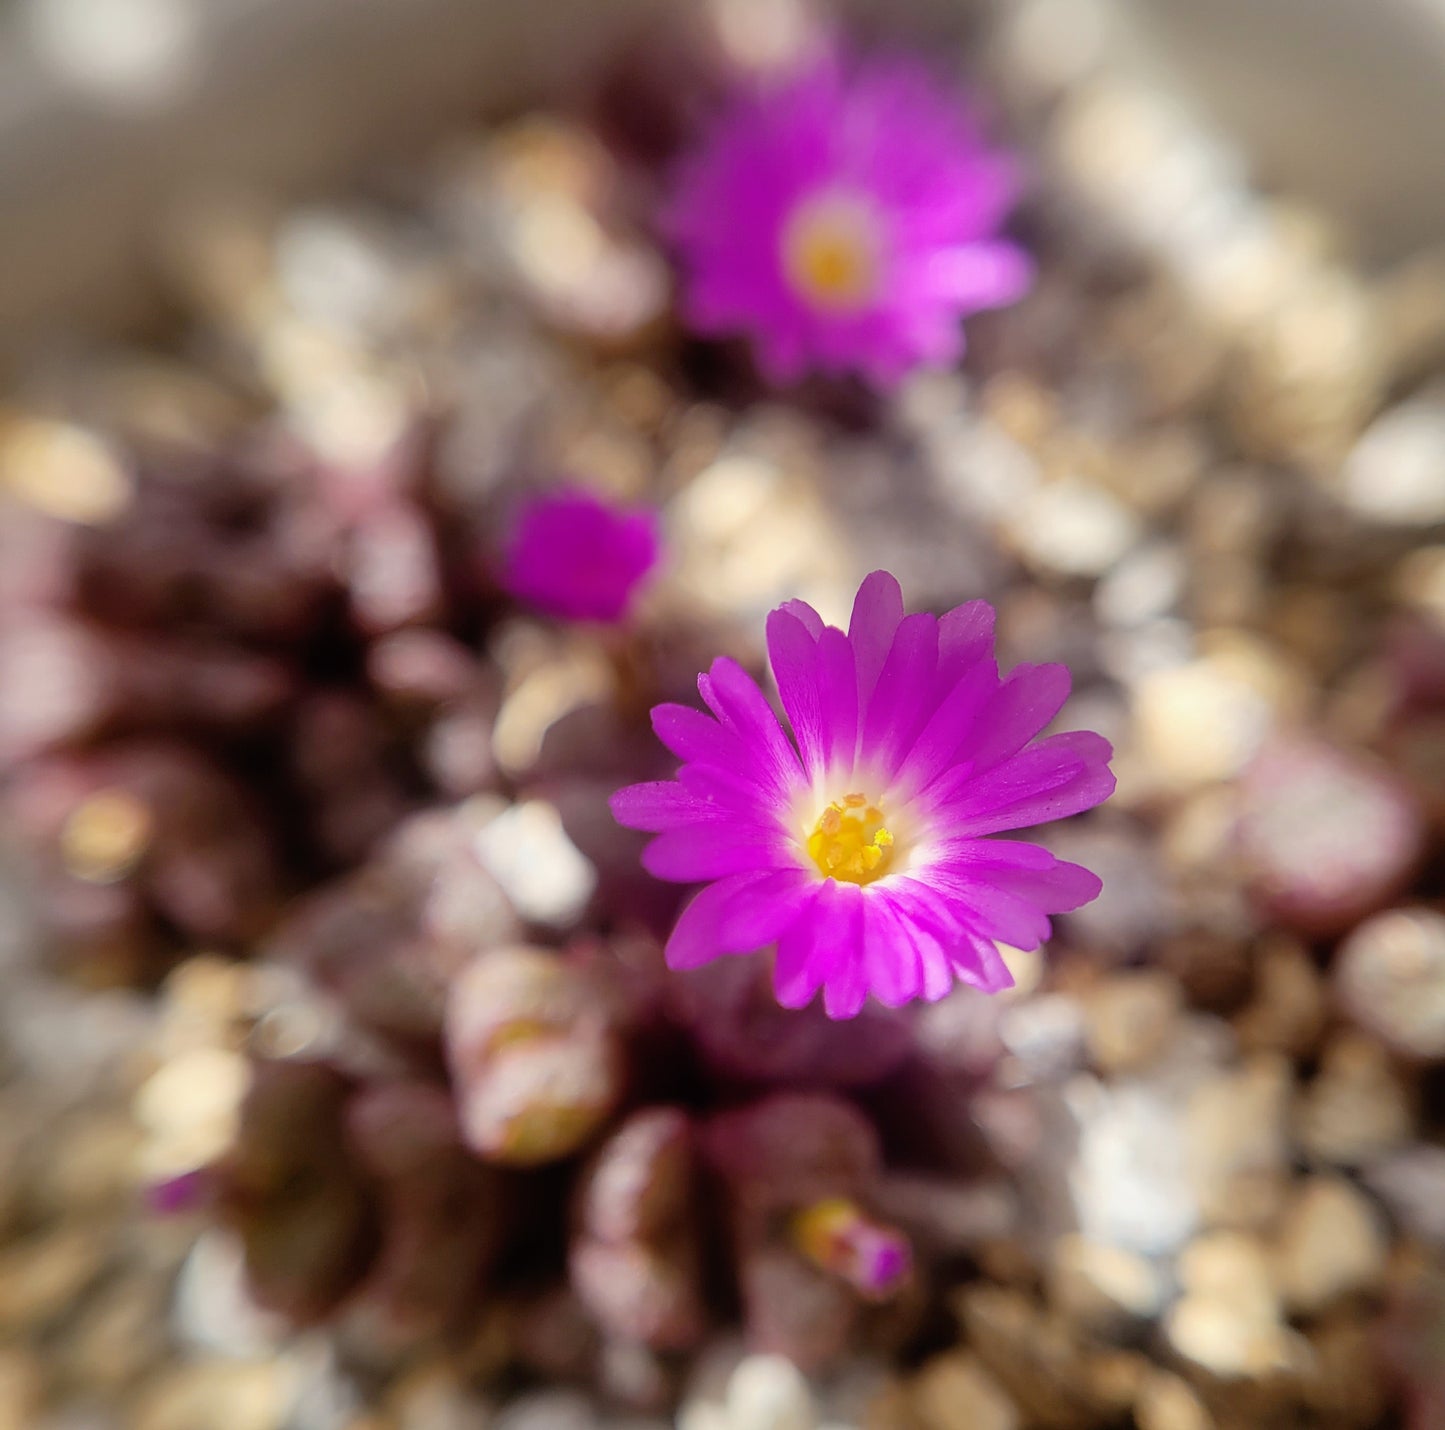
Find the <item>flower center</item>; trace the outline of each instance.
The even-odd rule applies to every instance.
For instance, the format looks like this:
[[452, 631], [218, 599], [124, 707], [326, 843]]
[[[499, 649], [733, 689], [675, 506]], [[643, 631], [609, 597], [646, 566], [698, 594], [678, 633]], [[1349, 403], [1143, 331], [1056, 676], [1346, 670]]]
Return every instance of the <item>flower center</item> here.
[[876, 214], [865, 200], [849, 194], [827, 193], [806, 199], [795, 209], [785, 225], [781, 246], [785, 276], [796, 293], [814, 306], [837, 312], [855, 311], [869, 304], [879, 288], [882, 243]]
[[823, 875], [842, 881], [864, 885], [887, 873], [895, 838], [884, 825], [882, 812], [862, 793], [850, 793], [831, 803], [824, 809], [807, 841], [806, 850]]

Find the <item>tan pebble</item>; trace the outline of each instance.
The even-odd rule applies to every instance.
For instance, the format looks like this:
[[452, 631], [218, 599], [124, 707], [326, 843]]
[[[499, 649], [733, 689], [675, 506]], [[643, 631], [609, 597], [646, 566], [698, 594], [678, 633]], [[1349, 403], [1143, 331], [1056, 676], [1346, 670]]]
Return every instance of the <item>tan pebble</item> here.
[[1164, 1325], [1167, 1339], [1177, 1353], [1222, 1380], [1264, 1378], [1291, 1367], [1296, 1360], [1295, 1337], [1277, 1322], [1253, 1320], [1240, 1314], [1238, 1307], [1225, 1299], [1193, 1295], [1180, 1300], [1171, 1310]]
[[1384, 1273], [1388, 1247], [1381, 1220], [1368, 1198], [1342, 1177], [1325, 1175], [1308, 1178], [1288, 1207], [1278, 1250], [1277, 1275], [1288, 1308], [1302, 1314], [1314, 1314], [1342, 1297], [1371, 1290], [1378, 1285]]
[[1017, 1430], [1022, 1423], [1019, 1411], [1002, 1387], [973, 1355], [950, 1352], [928, 1362], [913, 1381], [911, 1405], [922, 1430]]
[[1351, 1168], [1372, 1161], [1408, 1143], [1413, 1132], [1414, 1114], [1411, 1094], [1385, 1050], [1374, 1040], [1360, 1034], [1342, 1033], [1327, 1044], [1318, 1074], [1301, 1097], [1295, 1113], [1295, 1136], [1298, 1144], [1312, 1160]]
[[1325, 1027], [1327, 1009], [1322, 979], [1306, 947], [1288, 936], [1272, 939], [1260, 949], [1256, 963], [1256, 989], [1254, 999], [1234, 1022], [1242, 1046], [1252, 1051], [1278, 1051], [1296, 1058], [1308, 1055], [1315, 1047]]
[[1207, 1224], [1256, 1228], [1272, 1222], [1282, 1207], [1288, 1184], [1287, 1114], [1292, 1090], [1293, 1068], [1285, 1058], [1263, 1054], [1252, 1059], [1243, 1068], [1203, 1084], [1192, 1098], [1187, 1113], [1190, 1171], [1201, 1213]]
[[1268, 1255], [1262, 1242], [1252, 1234], [1230, 1231], [1216, 1231], [1197, 1238], [1180, 1255], [1177, 1266], [1180, 1282], [1188, 1292], [1234, 1308], [1241, 1322], [1269, 1322], [1279, 1318], [1279, 1302], [1273, 1283]]
[[277, 1361], [247, 1362], [213, 1360], [186, 1365], [163, 1372], [137, 1396], [128, 1424], [131, 1430], [279, 1430], [287, 1413], [290, 1386], [284, 1365]]
[[57, 1369], [88, 1392], [112, 1396], [135, 1381], [157, 1363], [167, 1350], [168, 1285], [134, 1274], [119, 1282], [107, 1282], [70, 1324], [56, 1358]]
[[1135, 713], [1142, 748], [1166, 784], [1186, 788], [1235, 775], [1248, 763], [1277, 723], [1300, 710], [1305, 694], [1302, 678], [1276, 648], [1241, 630], [1214, 632], [1199, 658], [1186, 664], [1162, 669], [1141, 679], [1136, 686]]
[[44, 1390], [44, 1380], [39, 1359], [19, 1347], [0, 1349], [0, 1430], [32, 1430], [37, 1423]]
[[1156, 1368], [1146, 1378], [1135, 1407], [1135, 1417], [1139, 1430], [1215, 1430], [1215, 1422], [1195, 1393], [1181, 1377]]
[[102, 1268], [106, 1249], [106, 1233], [88, 1226], [74, 1226], [38, 1233], [0, 1252], [0, 1330], [15, 1331], [41, 1326], [63, 1314]]
[[1068, 1317], [1102, 1333], [1124, 1329], [1129, 1322], [1157, 1315], [1164, 1299], [1165, 1288], [1158, 1270], [1143, 1256], [1077, 1235], [1061, 1237], [1054, 1247], [1049, 1286], [1051, 1303]]
[[1087, 999], [1085, 1010], [1086, 1033], [1090, 1055], [1102, 1072], [1110, 1073], [1134, 1070], [1151, 1062], [1168, 1044], [1182, 1003], [1182, 990], [1174, 979], [1159, 970], [1121, 973], [1108, 979]]
[[127, 1116], [101, 1113], [80, 1115], [59, 1125], [37, 1169], [36, 1198], [44, 1207], [76, 1214], [95, 1212], [128, 1197], [135, 1187], [135, 1155], [140, 1139], [139, 1131]]

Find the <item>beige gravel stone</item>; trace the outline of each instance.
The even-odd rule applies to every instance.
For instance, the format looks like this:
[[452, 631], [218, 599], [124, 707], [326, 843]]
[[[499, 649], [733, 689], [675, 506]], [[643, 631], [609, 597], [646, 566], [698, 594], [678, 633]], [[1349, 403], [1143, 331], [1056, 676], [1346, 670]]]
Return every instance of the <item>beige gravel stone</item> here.
[[1106, 1074], [1136, 1070], [1152, 1061], [1168, 1044], [1183, 1002], [1179, 983], [1162, 971], [1147, 970], [1113, 975], [1088, 997], [1085, 1006], [1085, 1023], [1089, 1053], [1096, 1066]]
[[1276, 1272], [1285, 1303], [1292, 1311], [1306, 1315], [1315, 1314], [1340, 1298], [1374, 1289], [1383, 1277], [1389, 1247], [1381, 1219], [1369, 1199], [1345, 1179], [1330, 1174], [1308, 1178], [1293, 1197], [1286, 1214], [1277, 1254]]
[[1312, 1160], [1352, 1168], [1373, 1161], [1410, 1141], [1415, 1119], [1412, 1095], [1386, 1051], [1374, 1039], [1345, 1031], [1326, 1044], [1319, 1071], [1299, 1100], [1294, 1114], [1295, 1141]]
[[1075, 1235], [1062, 1237], [1054, 1244], [1049, 1280], [1050, 1301], [1070, 1319], [1104, 1335], [1125, 1330], [1129, 1324], [1158, 1314], [1165, 1298], [1165, 1282], [1156, 1267], [1142, 1255]]
[[100, 1272], [106, 1252], [107, 1231], [93, 1226], [78, 1224], [36, 1234], [0, 1252], [0, 1329], [9, 1332], [38, 1328], [66, 1312], [92, 1279]]
[[1023, 1423], [1018, 1409], [1000, 1384], [974, 1356], [951, 1351], [928, 1362], [913, 1381], [912, 1408], [922, 1430], [1018, 1430]]
[[1135, 1407], [1135, 1414], [1138, 1430], [1216, 1430], [1215, 1421], [1188, 1383], [1177, 1375], [1156, 1368], [1146, 1379]]

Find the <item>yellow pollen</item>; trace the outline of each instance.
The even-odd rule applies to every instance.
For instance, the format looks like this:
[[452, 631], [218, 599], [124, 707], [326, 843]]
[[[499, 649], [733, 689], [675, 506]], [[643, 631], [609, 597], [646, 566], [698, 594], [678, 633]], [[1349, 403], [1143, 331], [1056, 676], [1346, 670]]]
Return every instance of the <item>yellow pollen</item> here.
[[845, 882], [867, 884], [887, 872], [895, 837], [884, 825], [882, 812], [861, 793], [851, 793], [829, 804], [819, 817], [806, 845], [807, 851], [823, 875]]
[[782, 256], [785, 275], [796, 293], [817, 307], [836, 312], [855, 311], [866, 306], [878, 292], [881, 266], [877, 221], [867, 205], [852, 196], [828, 193], [803, 202], [790, 218], [783, 232]]

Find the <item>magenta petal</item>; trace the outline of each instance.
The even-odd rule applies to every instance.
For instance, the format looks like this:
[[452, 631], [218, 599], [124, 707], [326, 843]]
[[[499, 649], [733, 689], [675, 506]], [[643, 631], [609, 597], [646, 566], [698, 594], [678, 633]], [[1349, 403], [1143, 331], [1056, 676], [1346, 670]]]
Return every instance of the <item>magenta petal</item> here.
[[813, 957], [815, 942], [808, 920], [804, 919], [796, 923], [779, 938], [774, 967], [774, 993], [781, 1007], [799, 1010], [812, 1000], [822, 983], [824, 971]]
[[766, 626], [769, 657], [782, 704], [801, 754], [803, 766], [810, 779], [815, 779], [826, 765], [828, 740], [824, 725], [821, 700], [818, 643], [800, 619], [783, 608], [770, 613]]
[[774, 973], [775, 992], [782, 1007], [799, 1008], [808, 1003], [820, 987], [824, 987], [847, 972], [845, 965], [856, 967], [858, 983], [862, 986], [858, 897], [863, 893], [860, 887], [829, 880], [819, 882], [809, 910], [779, 938]]
[[930, 286], [937, 295], [970, 310], [1006, 306], [1018, 300], [1029, 290], [1034, 276], [1034, 265], [1027, 255], [1014, 244], [998, 242], [971, 244], [937, 256], [930, 271]]
[[882, 888], [871, 890], [863, 902], [865, 966], [871, 992], [885, 1007], [897, 1008], [918, 997], [922, 987], [923, 975], [918, 930], [902, 913], [899, 907]]
[[948, 691], [920, 733], [907, 757], [906, 772], [909, 785], [916, 790], [926, 789], [935, 779], [954, 766], [959, 750], [990, 703], [999, 684], [992, 659], [974, 662]]
[[1093, 900], [1100, 893], [1102, 885], [1098, 876], [1081, 866], [1059, 860], [1048, 850], [1022, 841], [990, 839], [970, 842], [958, 850], [967, 856], [970, 867], [998, 886], [1034, 903], [1046, 913], [1059, 913], [1073, 910]]
[[801, 918], [806, 916], [819, 895], [823, 883], [815, 873], [796, 868], [769, 872], [732, 901], [719, 922], [720, 945], [727, 951], [748, 952], [778, 941]]
[[658, 878], [674, 882], [688, 883], [721, 878], [749, 871], [757, 871], [788, 867], [789, 855], [776, 832], [709, 824], [661, 833], [642, 853], [643, 866]]
[[869, 752], [869, 763], [891, 779], [929, 716], [932, 702], [937, 661], [937, 622], [933, 616], [923, 613], [907, 616], [900, 624], [867, 709], [863, 732], [863, 747]]
[[959, 980], [988, 993], [996, 993], [1015, 985], [1015, 980], [994, 943], [985, 937], [969, 933], [949, 953], [955, 973]]
[[659, 832], [685, 827], [704, 821], [724, 818], [726, 813], [700, 800], [672, 780], [633, 785], [617, 791], [608, 802], [614, 817], [625, 828]]
[[590, 492], [577, 488], [565, 488], [534, 498], [524, 507], [505, 553], [503, 582], [511, 594], [549, 614], [575, 620], [617, 621], [625, 614], [637, 587], [655, 566], [660, 546], [657, 514], [653, 511], [617, 509]]
[[754, 759], [760, 760], [774, 781], [783, 783], [801, 776], [801, 768], [795, 751], [784, 735], [774, 712], [754, 680], [734, 660], [720, 656], [713, 664], [707, 676], [699, 676], [699, 687], [704, 699], [720, 720], [732, 727], [751, 748]]
[[980, 737], [965, 749], [976, 770], [982, 771], [1015, 754], [1038, 735], [1061, 710], [1070, 693], [1071, 677], [1067, 667], [1057, 664], [1017, 666], [1005, 679], [980, 722]]
[[793, 599], [782, 604], [778, 609], [792, 616], [801, 623], [815, 641], [820, 637], [825, 627], [823, 620], [816, 610], [806, 602], [799, 599]]
[[969, 667], [983, 659], [992, 659], [995, 613], [993, 608], [987, 601], [977, 600], [952, 609], [939, 618], [939, 675], [941, 688], [946, 689], [962, 677]]
[[818, 641], [818, 660], [820, 700], [824, 714], [825, 760], [831, 766], [852, 766], [856, 756], [859, 736], [859, 709], [857, 701], [857, 678], [853, 649], [847, 636], [840, 630], [831, 627], [824, 630]]
[[864, 913], [865, 893], [859, 885], [829, 881], [829, 898], [818, 902], [822, 911], [819, 952], [828, 960], [823, 985], [824, 1008], [828, 1017], [835, 1019], [849, 1019], [861, 1012], [869, 991], [866, 964]]
[[720, 923], [735, 902], [745, 898], [748, 890], [757, 886], [768, 874], [755, 871], [731, 876], [708, 885], [698, 892], [683, 910], [666, 944], [664, 956], [668, 966], [676, 970], [698, 967], [729, 951], [720, 939]]
[[934, 868], [929, 871], [929, 882], [949, 899], [970, 926], [994, 939], [1023, 950], [1035, 949], [1050, 936], [1051, 926], [1047, 915], [1031, 902], [989, 881], [987, 877], [972, 877], [956, 874], [946, 869]]
[[958, 834], [974, 836], [1009, 829], [1019, 829], [1073, 815], [1095, 806], [1113, 794], [1115, 779], [1107, 764], [1112, 747], [1094, 732], [1069, 732], [1038, 743], [972, 781], [947, 813], [951, 826]]
[[722, 764], [735, 762], [746, 750], [735, 734], [701, 711], [677, 704], [668, 703], [655, 706], [652, 712], [653, 727], [662, 743], [674, 754], [684, 761], [705, 761]]
[[875, 571], [865, 578], [856, 596], [848, 633], [857, 668], [859, 711], [866, 710], [892, 645], [895, 633], [903, 618], [903, 603], [901, 589], [896, 579], [887, 571]]

